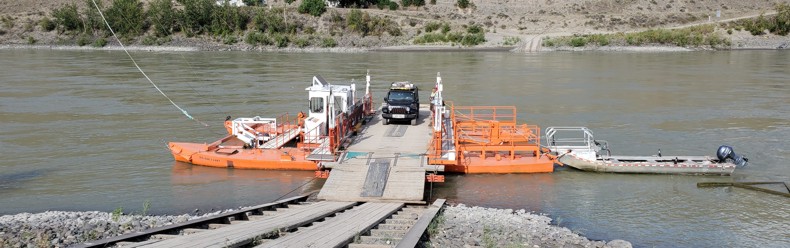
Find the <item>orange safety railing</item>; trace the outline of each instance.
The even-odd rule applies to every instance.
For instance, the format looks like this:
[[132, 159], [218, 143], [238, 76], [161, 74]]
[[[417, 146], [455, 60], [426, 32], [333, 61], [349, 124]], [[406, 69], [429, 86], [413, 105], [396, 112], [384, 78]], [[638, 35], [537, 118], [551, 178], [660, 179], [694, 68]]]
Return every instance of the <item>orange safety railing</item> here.
[[515, 159], [517, 155], [540, 156], [540, 128], [536, 125], [516, 124], [516, 108], [512, 106], [459, 107], [454, 107], [451, 102], [448, 106], [451, 111], [450, 119], [453, 125], [453, 137], [447, 137], [449, 130], [444, 130], [434, 133], [434, 137], [431, 141], [431, 149], [427, 157], [434, 163], [441, 164], [449, 164], [450, 161], [443, 161], [442, 156], [444, 152], [441, 145], [451, 140], [455, 142], [456, 161], [463, 161], [465, 156], [472, 154], [484, 159], [491, 154], [497, 156], [504, 151], [510, 159]]

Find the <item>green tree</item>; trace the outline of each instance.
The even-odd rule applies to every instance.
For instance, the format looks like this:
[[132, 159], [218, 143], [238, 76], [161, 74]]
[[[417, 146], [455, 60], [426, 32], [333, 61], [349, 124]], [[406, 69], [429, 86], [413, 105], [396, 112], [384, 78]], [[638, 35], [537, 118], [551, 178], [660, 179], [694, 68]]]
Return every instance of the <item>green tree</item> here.
[[460, 8], [465, 9], [469, 7], [470, 5], [470, 4], [469, 0], [457, 0], [457, 6]]
[[346, 25], [349, 29], [353, 31], [358, 32], [364, 36], [368, 34], [368, 28], [367, 24], [370, 20], [370, 16], [366, 13], [362, 13], [359, 9], [354, 9], [349, 12], [346, 21]]
[[187, 34], [188, 35], [201, 33], [208, 30], [208, 29], [212, 23], [212, 13], [216, 7], [214, 0], [177, 0], [185, 7], [181, 13], [182, 24], [180, 25]]
[[[85, 32], [91, 32], [95, 31], [106, 30], [106, 26], [100, 15], [98, 11], [94, 5], [92, 0], [85, 0], [86, 6], [84, 13], [85, 19], [84, 23], [85, 27]], [[104, 11], [102, 1], [96, 1], [96, 5]]]
[[114, 31], [122, 36], [128, 37], [137, 36], [143, 32], [145, 16], [142, 3], [138, 0], [114, 0], [111, 7], [107, 9], [106, 14], [107, 20]]
[[247, 15], [242, 12], [240, 8], [230, 5], [227, 0], [222, 6], [215, 7], [213, 12], [211, 14], [211, 30], [214, 35], [228, 35], [237, 30], [243, 30], [246, 26], [248, 19]]
[[401, 5], [405, 7], [414, 5], [415, 6], [423, 6], [425, 5], [425, 1], [423, 0], [401, 0]]
[[176, 13], [170, 0], [153, 0], [150, 5], [147, 15], [151, 24], [156, 35], [160, 37], [165, 37], [172, 34], [174, 28], [176, 23]]
[[59, 28], [59, 32], [70, 31], [80, 31], [84, 29], [83, 23], [78, 12], [75, 4], [67, 4], [61, 8], [53, 10], [53, 17], [55, 22]]
[[271, 10], [259, 9], [253, 18], [253, 23], [256, 29], [263, 32], [267, 32], [271, 34], [278, 33], [286, 32], [288, 28], [284, 20], [283, 15], [283, 9], [277, 8]]
[[321, 16], [326, 10], [326, 3], [322, 0], [303, 0], [299, 7], [298, 8], [298, 12], [304, 14], [305, 14], [309, 13], [310, 15], [317, 16]]

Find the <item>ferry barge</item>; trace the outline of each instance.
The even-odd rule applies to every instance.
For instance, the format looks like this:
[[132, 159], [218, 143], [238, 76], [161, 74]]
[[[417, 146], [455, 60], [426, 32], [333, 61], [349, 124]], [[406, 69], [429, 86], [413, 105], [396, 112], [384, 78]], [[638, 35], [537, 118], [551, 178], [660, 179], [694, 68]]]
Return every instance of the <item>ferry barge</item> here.
[[[306, 114], [301, 112], [292, 118], [287, 114], [274, 118], [258, 117], [229, 119], [224, 122], [229, 135], [211, 143], [170, 142], [169, 147], [175, 160], [202, 166], [245, 169], [292, 170], [315, 170], [319, 172], [329, 169], [324, 164], [337, 163], [340, 158], [346, 157], [344, 148], [356, 138], [356, 132], [363, 132], [366, 125], [384, 125], [381, 121], [370, 122], [372, 118], [381, 118], [381, 114], [374, 109], [370, 85], [370, 75], [366, 75], [365, 93], [359, 97], [355, 85], [331, 85], [320, 76], [314, 76], [311, 85], [307, 88], [309, 105]], [[553, 171], [555, 157], [546, 149], [541, 147], [540, 129], [537, 125], [517, 124], [516, 108], [512, 106], [456, 106], [451, 102], [445, 102], [442, 96], [443, 88], [441, 77], [438, 73], [431, 96], [430, 115], [422, 125], [430, 125], [431, 134], [425, 136], [427, 146], [424, 154], [418, 154], [425, 163], [447, 172], [462, 173], [536, 173]], [[397, 83], [392, 85], [402, 91], [403, 84]]]

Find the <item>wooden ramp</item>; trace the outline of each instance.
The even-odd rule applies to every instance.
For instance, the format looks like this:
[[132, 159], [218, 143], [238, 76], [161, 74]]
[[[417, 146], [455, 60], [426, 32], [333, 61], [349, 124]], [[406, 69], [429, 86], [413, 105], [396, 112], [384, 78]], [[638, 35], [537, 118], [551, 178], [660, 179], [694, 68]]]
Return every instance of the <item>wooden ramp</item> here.
[[319, 194], [317, 198], [331, 201], [390, 202], [424, 203], [423, 199], [426, 171], [433, 171], [438, 169], [427, 165], [425, 154], [428, 148], [432, 133], [430, 125], [430, 112], [426, 107], [420, 110], [420, 117], [417, 125], [411, 126], [408, 122], [383, 125], [382, 119], [380, 115], [375, 116], [370, 122], [349, 145], [346, 152], [339, 162], [323, 164], [327, 167], [332, 169], [330, 175]]
[[249, 244], [253, 242], [261, 237], [274, 232], [291, 229], [311, 223], [341, 211], [355, 206], [356, 202], [318, 202], [310, 205], [296, 207], [292, 209], [286, 209], [287, 213], [261, 217], [255, 220], [231, 225], [217, 229], [204, 231], [184, 236], [180, 236], [146, 245], [139, 247], [181, 247], [185, 248], [204, 247], [236, 247]]
[[286, 235], [277, 239], [265, 242], [257, 247], [342, 247], [347, 245], [362, 233], [369, 231], [373, 227], [399, 210], [405, 205], [402, 203], [366, 203], [362, 205], [342, 213], [323, 222], [317, 223], [312, 226]]
[[292, 128], [276, 136], [272, 139], [262, 145], [260, 148], [267, 149], [274, 149], [279, 148], [283, 146], [287, 143], [295, 138], [300, 134], [301, 130], [298, 128]]

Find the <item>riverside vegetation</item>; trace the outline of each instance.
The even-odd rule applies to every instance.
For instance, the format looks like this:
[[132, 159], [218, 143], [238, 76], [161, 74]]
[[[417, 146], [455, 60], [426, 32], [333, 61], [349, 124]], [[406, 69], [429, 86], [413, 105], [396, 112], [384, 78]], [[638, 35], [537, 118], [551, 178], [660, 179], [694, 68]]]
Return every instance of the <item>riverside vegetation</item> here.
[[[401, 25], [389, 18], [370, 14], [359, 9], [338, 9], [327, 12], [326, 3], [322, 0], [303, 0], [295, 10], [290, 5], [294, 0], [287, 1], [284, 7], [271, 7], [257, 6], [259, 1], [245, 1], [249, 6], [233, 6], [226, 2], [219, 5], [213, 0], [154, 0], [144, 3], [138, 0], [112, 0], [107, 7], [102, 1], [96, 1], [110, 25], [124, 44], [161, 45], [172, 43], [174, 37], [213, 39], [226, 45], [233, 45], [243, 41], [251, 46], [292, 47], [335, 47], [345, 34], [364, 37], [373, 36], [380, 39], [389, 38], [396, 38], [403, 35]], [[61, 44], [92, 45], [98, 48], [107, 45], [111, 34], [104, 23], [92, 0], [85, 0], [81, 6], [74, 3], [69, 3], [52, 11], [51, 16], [45, 16], [38, 23], [41, 29], [47, 32], [57, 32]], [[448, 33], [451, 28], [447, 24], [443, 29], [445, 36], [441, 39], [432, 39], [430, 43], [441, 41], [468, 46], [474, 46], [485, 42], [484, 31], [479, 25], [468, 27], [468, 33], [460, 32]], [[389, 0], [367, 1], [359, 0], [353, 1], [341, 0], [337, 2], [340, 7], [367, 7], [374, 4], [380, 8], [397, 9], [401, 6]], [[402, 0], [402, 7], [426, 5], [424, 0]], [[414, 42], [418, 44], [427, 43], [429, 38], [418, 37]], [[419, 23], [410, 19], [409, 26], [413, 27]]]
[[683, 47], [695, 47], [728, 48], [732, 46], [731, 41], [725, 35], [718, 31], [725, 30], [728, 35], [733, 34], [733, 30], [739, 31], [744, 30], [756, 36], [771, 34], [786, 36], [790, 31], [790, 6], [784, 3], [780, 3], [775, 6], [776, 15], [768, 17], [761, 15], [756, 18], [713, 24], [694, 26], [678, 29], [650, 29], [645, 31], [629, 33], [598, 34], [549, 37], [544, 38], [543, 45], [549, 47], [557, 47], [566, 46], [575, 47], [594, 46], [627, 45], [631, 46], [652, 45], [671, 45]]
[[[324, 0], [272, 0], [263, 5], [257, 0], [244, 0], [248, 6], [238, 7], [207, 0], [97, 0], [111, 25], [118, 30], [123, 44], [152, 46], [165, 45], [162, 49], [189, 48], [203, 50], [235, 50], [328, 47], [341, 47], [332, 50], [341, 51], [390, 46], [408, 49], [417, 45], [507, 47], [533, 45], [535, 36], [552, 36], [544, 40], [544, 45], [551, 47], [584, 47], [591, 50], [603, 46], [677, 46], [689, 48], [769, 48], [784, 47], [788, 16], [786, 0], [747, 2], [735, 0], [723, 0], [715, 7], [699, 1], [680, 1], [668, 0], [612, 2], [608, 0], [583, 2], [564, 0], [548, 1], [531, 4], [531, 0], [511, 0], [503, 2], [456, 0], [341, 0], [331, 1], [337, 7], [329, 7]], [[13, 47], [23, 47], [27, 44], [66, 46], [92, 46], [118, 45], [109, 33], [90, 0], [53, 0], [44, 2], [28, 2], [0, 3], [0, 43]], [[713, 27], [702, 27], [682, 29], [659, 29], [664, 27], [701, 25], [716, 9], [721, 9], [722, 18], [739, 18], [762, 12], [767, 15], [725, 23], [710, 23]], [[569, 34], [577, 35], [556, 37]]]

